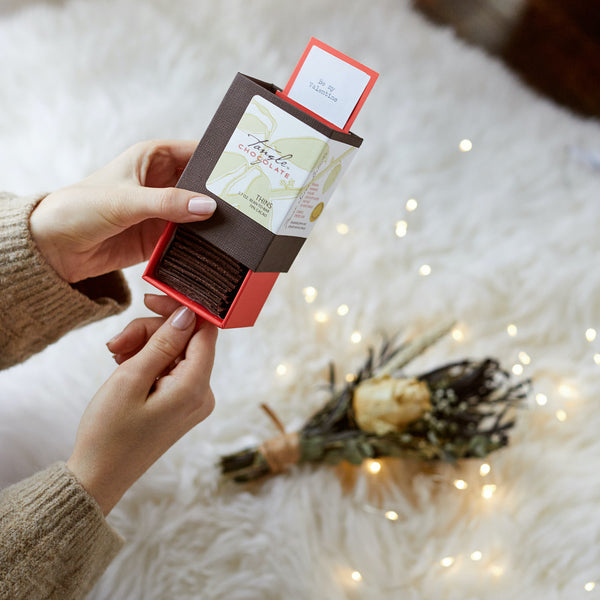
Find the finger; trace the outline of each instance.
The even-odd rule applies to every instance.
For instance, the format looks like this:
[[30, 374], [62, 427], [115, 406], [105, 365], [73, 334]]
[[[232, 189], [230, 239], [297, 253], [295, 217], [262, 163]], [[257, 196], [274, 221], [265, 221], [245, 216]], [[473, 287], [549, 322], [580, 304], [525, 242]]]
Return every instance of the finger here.
[[179, 302], [174, 299], [164, 295], [154, 294], [145, 294], [144, 299], [144, 303], [146, 307], [155, 313], [164, 316], [162, 317], [167, 317], [175, 311], [179, 307]]
[[185, 358], [177, 366], [177, 378], [186, 383], [192, 387], [202, 387], [203, 384], [208, 384], [214, 361], [215, 349], [218, 331], [217, 327], [205, 321], [201, 321], [197, 331], [190, 340], [185, 352]]
[[188, 428], [205, 419], [212, 411], [214, 407], [214, 397], [210, 389], [210, 378], [214, 360], [216, 339], [218, 330], [215, 326], [202, 320], [197, 331], [190, 340], [185, 352], [185, 356], [168, 375], [157, 382], [155, 393], [150, 397], [149, 402], [158, 410], [164, 409], [168, 410], [172, 409], [174, 398], [179, 398], [179, 407], [188, 418], [181, 422]]
[[195, 192], [174, 187], [152, 188], [137, 186], [124, 186], [116, 190], [111, 190], [110, 195], [102, 194], [98, 200], [98, 211], [109, 219], [112, 224], [120, 228], [127, 228], [149, 219], [154, 218], [181, 223], [202, 221], [211, 217], [216, 208], [216, 201], [205, 195]]
[[[141, 349], [160, 326], [164, 323], [165, 319], [160, 317], [149, 317], [136, 319], [128, 324], [123, 331], [115, 336], [106, 344], [109, 350], [114, 354], [119, 354], [123, 355]], [[170, 315], [173, 311], [173, 309], [166, 316]]]
[[151, 140], [136, 145], [130, 149], [134, 155], [133, 159], [136, 166], [135, 178], [140, 185], [154, 187], [163, 187], [176, 183], [166, 183], [176, 175], [180, 175], [197, 147], [198, 142], [191, 140]]
[[196, 315], [188, 307], [180, 307], [169, 318], [150, 338], [145, 346], [134, 356], [119, 368], [126, 367], [141, 386], [149, 390], [155, 381], [173, 362], [185, 349], [193, 333], [196, 320]]

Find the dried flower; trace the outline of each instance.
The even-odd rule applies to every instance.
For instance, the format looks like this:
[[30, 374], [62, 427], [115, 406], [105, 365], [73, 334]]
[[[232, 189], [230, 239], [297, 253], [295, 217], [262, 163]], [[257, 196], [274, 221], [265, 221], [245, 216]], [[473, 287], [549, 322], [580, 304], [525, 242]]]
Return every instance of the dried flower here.
[[418, 419], [432, 409], [430, 391], [426, 383], [413, 378], [392, 378], [387, 376], [365, 380], [360, 383], [354, 391], [353, 404], [355, 419], [361, 430], [379, 435], [402, 432], [406, 425]]

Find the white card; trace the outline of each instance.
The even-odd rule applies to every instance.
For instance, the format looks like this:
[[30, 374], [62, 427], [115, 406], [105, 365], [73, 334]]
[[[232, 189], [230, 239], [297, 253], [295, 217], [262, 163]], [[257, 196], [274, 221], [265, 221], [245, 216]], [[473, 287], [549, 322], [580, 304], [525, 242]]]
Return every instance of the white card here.
[[369, 74], [317, 46], [312, 46], [288, 93], [289, 98], [326, 120], [340, 128], [344, 128], [369, 82], [371, 78]]

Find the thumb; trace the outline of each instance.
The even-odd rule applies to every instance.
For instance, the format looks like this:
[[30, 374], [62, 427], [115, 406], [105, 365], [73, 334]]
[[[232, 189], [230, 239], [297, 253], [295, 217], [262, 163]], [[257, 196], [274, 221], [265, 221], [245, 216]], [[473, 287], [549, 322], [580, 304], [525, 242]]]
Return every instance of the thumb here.
[[169, 318], [151, 337], [143, 348], [133, 357], [126, 362], [139, 379], [139, 383], [145, 387], [150, 388], [157, 378], [181, 355], [193, 333], [196, 320], [196, 314], [188, 308], [181, 306]]
[[191, 191], [174, 187], [156, 188], [138, 186], [124, 188], [126, 197], [116, 201], [115, 211], [119, 226], [129, 227], [150, 218], [157, 218], [178, 223], [183, 223], [206, 220], [211, 217], [217, 206], [216, 201], [208, 196]]

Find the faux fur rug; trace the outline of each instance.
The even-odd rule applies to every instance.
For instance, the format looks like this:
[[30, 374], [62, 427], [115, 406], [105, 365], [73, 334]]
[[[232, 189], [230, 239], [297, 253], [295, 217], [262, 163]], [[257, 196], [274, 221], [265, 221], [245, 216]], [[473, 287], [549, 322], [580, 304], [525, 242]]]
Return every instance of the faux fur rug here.
[[[311, 35], [320, 38], [382, 73], [353, 129], [366, 142], [289, 274], [280, 277], [255, 328], [221, 332], [213, 381], [218, 404], [212, 416], [181, 441], [134, 486], [109, 517], [128, 543], [91, 593], [91, 599], [199, 599], [214, 600], [319, 599], [590, 599], [600, 588], [600, 413], [598, 409], [600, 346], [587, 329], [600, 329], [600, 235], [600, 127], [535, 96], [497, 62], [416, 16], [406, 1], [352, 2], [345, 0], [177, 2], [163, 0], [96, 2], [4, 2], [0, 22], [0, 180], [2, 188], [23, 193], [51, 190], [79, 179], [137, 141], [149, 138], [199, 138], [237, 70], [283, 86]], [[387, 461], [376, 476], [361, 468], [303, 467], [256, 486], [222, 485], [215, 464], [218, 456], [262, 441], [276, 432], [258, 405], [266, 401], [292, 431], [321, 404], [328, 361], [336, 361], [341, 375], [353, 370], [384, 334], [416, 334], [450, 316], [458, 318], [463, 340], [445, 339], [409, 366], [412, 374], [461, 357], [497, 356], [508, 369], [524, 360], [523, 376], [533, 376], [541, 405], [534, 398], [520, 414], [510, 447], [490, 457], [491, 473], [481, 477], [478, 463], [428, 468], [399, 460]], [[115, 367], [104, 343], [132, 319], [144, 314], [141, 266], [128, 271], [135, 302], [125, 314], [76, 331], [28, 362], [0, 374], [0, 485], [8, 484], [69, 455], [80, 416], [87, 402]], [[312, 285], [318, 292], [314, 302], [306, 303], [302, 290]], [[497, 485], [489, 500], [480, 495], [484, 484]], [[396, 222], [406, 220], [406, 236], [396, 236]], [[470, 153], [458, 150], [462, 139], [473, 141]], [[386, 509], [399, 513], [395, 522], [384, 517]], [[468, 482], [464, 491], [452, 485], [457, 478]], [[350, 307], [346, 316], [336, 314], [341, 303]], [[416, 211], [405, 208], [409, 198], [417, 200]], [[324, 324], [314, 320], [318, 310], [327, 315]]]

